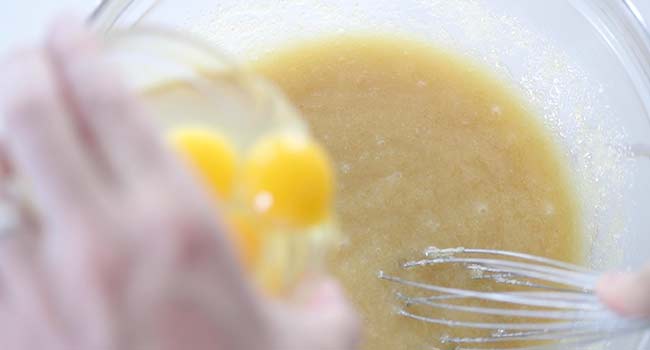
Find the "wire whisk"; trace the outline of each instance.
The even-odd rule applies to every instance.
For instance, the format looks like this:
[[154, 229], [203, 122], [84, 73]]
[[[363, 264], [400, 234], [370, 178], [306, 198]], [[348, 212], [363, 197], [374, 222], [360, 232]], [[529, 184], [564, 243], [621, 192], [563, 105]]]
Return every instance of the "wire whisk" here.
[[[401, 288], [396, 293], [399, 315], [424, 322], [444, 326], [449, 333], [439, 337], [439, 343], [456, 350], [498, 350], [509, 349], [528, 350], [557, 349], [559, 344], [564, 349], [584, 349], [592, 345], [634, 333], [640, 333], [650, 329], [650, 320], [624, 318], [609, 310], [595, 294], [594, 290], [600, 274], [576, 265], [527, 254], [498, 250], [459, 248], [441, 249], [429, 246], [421, 259], [406, 262], [401, 265], [401, 269], [432, 269], [418, 272], [437, 273], [445, 266], [460, 266], [466, 277], [480, 283], [469, 283], [477, 289], [453, 288], [400, 277], [380, 271], [378, 275], [380, 279], [398, 284]], [[455, 331], [463, 328], [480, 331], [481, 336], [465, 337], [452, 335]], [[414, 293], [419, 295], [406, 295], [401, 289]], [[450, 313], [455, 317], [449, 318], [443, 317]], [[508, 347], [515, 342], [520, 345]]]

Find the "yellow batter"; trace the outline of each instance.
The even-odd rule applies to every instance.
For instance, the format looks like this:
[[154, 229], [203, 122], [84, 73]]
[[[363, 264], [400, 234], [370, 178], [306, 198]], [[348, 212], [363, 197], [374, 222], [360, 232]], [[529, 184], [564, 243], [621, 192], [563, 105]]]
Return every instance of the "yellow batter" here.
[[[397, 271], [398, 262], [419, 256], [427, 246], [498, 248], [535, 254], [572, 262], [582, 262], [578, 212], [563, 162], [546, 132], [526, 109], [520, 99], [490, 75], [458, 57], [410, 41], [375, 37], [340, 37], [299, 45], [270, 55], [255, 63], [255, 69], [278, 84], [308, 119], [316, 136], [330, 151], [338, 169], [338, 189], [336, 205], [347, 241], [335, 250], [328, 262], [330, 270], [341, 279], [364, 319], [366, 332], [364, 350], [429, 349], [443, 331], [436, 327], [392, 314], [394, 303], [393, 286], [377, 279], [377, 270]], [[435, 275], [430, 273], [417, 275], [420, 280], [463, 287], [461, 277], [448, 274]]]

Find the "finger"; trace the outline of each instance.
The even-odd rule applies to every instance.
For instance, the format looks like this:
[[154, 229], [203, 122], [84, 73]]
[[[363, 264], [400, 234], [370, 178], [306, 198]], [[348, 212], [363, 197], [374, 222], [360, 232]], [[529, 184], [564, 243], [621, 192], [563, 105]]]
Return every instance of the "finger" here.
[[4, 234], [12, 234], [16, 231], [25, 232], [27, 234], [40, 236], [40, 229], [38, 219], [33, 209], [28, 202], [24, 193], [16, 182], [9, 182], [0, 186], [0, 236]]
[[8, 342], [12, 340], [17, 342], [13, 348], [27, 349], [48, 347], [54, 345], [50, 341], [56, 338], [49, 337], [60, 331], [59, 315], [57, 310], [52, 302], [50, 285], [46, 282], [41, 266], [36, 242], [37, 236], [19, 229], [9, 235], [6, 235], [0, 239], [0, 288], [4, 310], [9, 312], [13, 322], [5, 327], [11, 326], [16, 333], [12, 335], [14, 339], [7, 339]]
[[650, 316], [650, 268], [648, 267], [639, 272], [620, 272], [608, 273], [601, 278], [597, 286], [597, 293], [601, 300], [614, 311], [624, 316], [635, 317], [646, 317]]
[[36, 224], [30, 212], [14, 186], [7, 185], [0, 187], [0, 284], [4, 296], [13, 299], [22, 297], [20, 292], [19, 288], [24, 288], [26, 284], [26, 279], [30, 279], [29, 272], [35, 262], [38, 235], [36, 233]]
[[19, 228], [10, 229], [4, 228], [0, 241], [0, 284], [2, 292], [4, 298], [14, 306], [20, 308], [29, 308], [38, 301], [35, 300], [34, 287], [36, 276], [34, 269], [36, 268], [36, 247], [34, 235], [26, 232]]
[[[4, 141], [0, 139], [0, 183], [3, 183], [9, 180], [14, 174], [13, 165], [11, 161]], [[0, 131], [0, 134], [2, 134], [2, 131]]]
[[30, 281], [25, 280], [31, 274], [30, 270], [35, 267], [38, 246], [41, 237], [39, 223], [33, 209], [26, 200], [17, 183], [6, 183], [0, 187], [0, 290], [5, 298], [9, 297], [12, 306], [16, 308], [16, 297], [21, 304], [26, 302], [23, 298], [24, 294], [18, 295], [21, 288], [25, 288]]
[[[302, 349], [325, 350], [331, 349], [352, 350], [358, 349], [361, 339], [360, 323], [357, 314], [349, 303], [339, 283], [329, 278], [323, 278], [319, 280], [304, 283], [299, 288], [298, 296], [300, 305], [297, 310], [288, 311], [286, 307], [278, 312], [279, 318], [275, 322], [285, 329], [279, 331], [295, 335], [288, 339], [289, 343], [282, 346], [287, 349]], [[323, 333], [323, 329], [327, 329], [329, 332]]]
[[98, 40], [78, 21], [65, 19], [56, 23], [48, 40], [48, 52], [54, 63], [56, 74], [67, 93], [68, 102], [72, 105], [76, 113], [75, 121], [87, 134], [87, 142], [94, 158], [103, 160], [107, 170], [119, 180], [121, 177], [140, 176], [143, 170], [155, 172], [165, 154], [154, 128], [145, 117], [146, 113], [134, 94], [128, 90], [116, 71], [103, 57]]
[[67, 111], [61, 100], [48, 62], [43, 53], [37, 50], [29, 50], [15, 54], [6, 62], [0, 66], [0, 110], [5, 120], [7, 131], [6, 136], [9, 153], [18, 170], [26, 179], [33, 191], [32, 195], [46, 219], [56, 220], [62, 213], [73, 212], [87, 205], [95, 195], [96, 182], [88, 160], [82, 153], [80, 145], [69, 120]]

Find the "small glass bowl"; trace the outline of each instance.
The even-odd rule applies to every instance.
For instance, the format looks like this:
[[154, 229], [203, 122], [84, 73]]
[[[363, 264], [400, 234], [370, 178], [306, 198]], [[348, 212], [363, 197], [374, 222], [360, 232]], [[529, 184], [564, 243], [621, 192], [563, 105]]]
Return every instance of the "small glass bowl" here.
[[[113, 31], [106, 38], [107, 57], [120, 70], [132, 89], [140, 93], [164, 135], [170, 133], [178, 128], [189, 127], [213, 131], [226, 136], [238, 155], [245, 155], [256, 142], [267, 135], [288, 135], [292, 137], [311, 138], [309, 131], [297, 112], [273, 85], [229, 61], [224, 55], [204, 42], [174, 31], [151, 27], [139, 27], [124, 31]], [[337, 234], [334, 217], [332, 213], [316, 223], [298, 227], [260, 220], [258, 211], [240, 189], [239, 182], [235, 179], [234, 191], [228, 199], [222, 197], [219, 204], [227, 221], [235, 216], [248, 222], [246, 227], [253, 230], [261, 251], [249, 268], [256, 282], [271, 294], [281, 294], [289, 289], [307, 272], [320, 267], [327, 246]], [[191, 93], [169, 96], [166, 88], [174, 83]], [[231, 228], [236, 231], [240, 225], [234, 224]]]

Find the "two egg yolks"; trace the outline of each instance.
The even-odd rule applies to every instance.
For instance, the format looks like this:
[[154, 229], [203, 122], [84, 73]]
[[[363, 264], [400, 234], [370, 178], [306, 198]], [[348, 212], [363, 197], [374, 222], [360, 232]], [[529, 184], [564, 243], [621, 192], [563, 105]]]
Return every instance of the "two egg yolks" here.
[[261, 234], [264, 229], [260, 223], [280, 224], [295, 229], [307, 228], [320, 222], [327, 217], [331, 205], [333, 189], [333, 176], [330, 163], [326, 153], [319, 144], [305, 136], [290, 134], [272, 134], [261, 137], [241, 159], [231, 142], [223, 134], [207, 129], [197, 128], [180, 128], [171, 132], [170, 137], [172, 144], [187, 161], [206, 185], [212, 195], [227, 203], [237, 192], [242, 194], [245, 205], [253, 215], [230, 214], [228, 219], [235, 236], [233, 240], [245, 265], [254, 265], [261, 252]]

